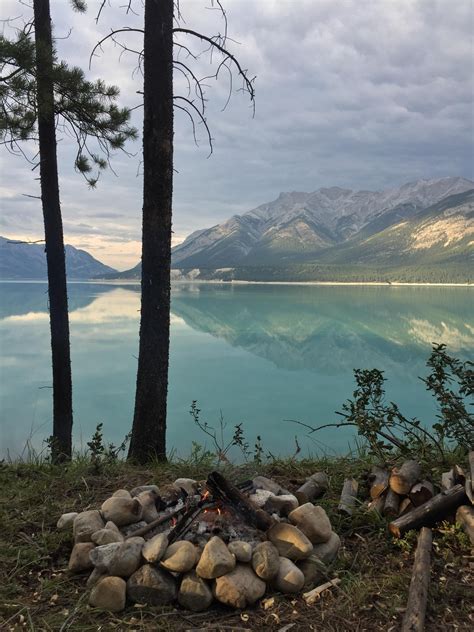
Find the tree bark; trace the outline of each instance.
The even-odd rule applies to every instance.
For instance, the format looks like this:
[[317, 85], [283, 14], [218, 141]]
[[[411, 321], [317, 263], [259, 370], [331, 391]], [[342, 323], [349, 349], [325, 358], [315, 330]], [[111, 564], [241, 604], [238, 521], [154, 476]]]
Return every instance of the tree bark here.
[[374, 500], [383, 494], [387, 489], [389, 485], [389, 479], [390, 475], [388, 471], [384, 468], [379, 466], [374, 466], [372, 469], [368, 479], [371, 484], [370, 489], [370, 497]]
[[410, 511], [389, 524], [389, 531], [396, 537], [400, 537], [409, 530], [431, 525], [447, 516], [450, 512], [454, 512], [458, 507], [466, 502], [465, 490], [463, 485], [457, 485], [448, 491], [442, 492], [429, 500], [422, 505]]
[[423, 632], [425, 619], [431, 564], [432, 533], [430, 528], [423, 527], [419, 533], [412, 575], [409, 592], [407, 607], [402, 624], [401, 632]]
[[347, 515], [351, 516], [355, 507], [357, 498], [358, 488], [358, 482], [354, 478], [350, 479], [347, 479], [344, 481], [343, 488], [341, 493], [340, 500], [338, 507], [338, 511]]
[[59, 191], [55, 125], [53, 77], [53, 51], [49, 0], [34, 0], [34, 16], [36, 59], [37, 101], [41, 194], [45, 233], [52, 357], [53, 393], [53, 433], [52, 456], [56, 462], [72, 457], [72, 389], [69, 328], [65, 253]]
[[390, 488], [387, 492], [383, 513], [385, 516], [394, 517], [399, 514], [400, 501], [400, 497], [392, 490]]
[[166, 425], [169, 357], [171, 238], [172, 230], [173, 140], [173, 0], [145, 0], [144, 69], [143, 190], [141, 313], [139, 353], [135, 405], [132, 433], [128, 457], [143, 464], [153, 458], [166, 461]]
[[294, 494], [300, 505], [311, 502], [324, 494], [328, 487], [328, 478], [325, 472], [317, 472], [309, 477], [307, 480]]
[[420, 482], [413, 486], [409, 493], [409, 497], [412, 503], [415, 507], [419, 506], [426, 502], [434, 496], [434, 487], [430, 481], [425, 480]]

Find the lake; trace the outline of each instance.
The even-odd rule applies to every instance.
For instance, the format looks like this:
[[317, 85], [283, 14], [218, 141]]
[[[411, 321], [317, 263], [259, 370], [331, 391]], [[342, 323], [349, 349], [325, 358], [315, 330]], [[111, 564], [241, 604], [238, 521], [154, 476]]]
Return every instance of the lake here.
[[[466, 360], [474, 356], [474, 291], [469, 287], [326, 286], [177, 284], [173, 286], [172, 299], [168, 448], [183, 456], [189, 455], [193, 440], [203, 444], [207, 438], [194, 425], [189, 412], [191, 402], [197, 399], [203, 421], [218, 426], [221, 410], [229, 437], [235, 424], [242, 422], [250, 447], [260, 434], [265, 451], [285, 456], [294, 452], [296, 435], [303, 454], [347, 452], [354, 433], [347, 429], [327, 429], [309, 438], [304, 428], [287, 420], [296, 420], [316, 426], [339, 419], [335, 413], [353, 392], [353, 368], [380, 368], [387, 374], [387, 399], [397, 402], [406, 416], [417, 416], [428, 424], [433, 422], [436, 411], [418, 376], [426, 375], [426, 362], [432, 342], [445, 342], [452, 353]], [[74, 444], [79, 449], [84, 449], [98, 422], [103, 422], [106, 440], [118, 444], [130, 429], [133, 411], [140, 304], [139, 286], [73, 283], [69, 286], [74, 402]], [[2, 456], [20, 456], [28, 439], [36, 449], [42, 449], [44, 438], [51, 434], [52, 404], [49, 327], [46, 283], [0, 283], [0, 339], [2, 356], [0, 404]]]

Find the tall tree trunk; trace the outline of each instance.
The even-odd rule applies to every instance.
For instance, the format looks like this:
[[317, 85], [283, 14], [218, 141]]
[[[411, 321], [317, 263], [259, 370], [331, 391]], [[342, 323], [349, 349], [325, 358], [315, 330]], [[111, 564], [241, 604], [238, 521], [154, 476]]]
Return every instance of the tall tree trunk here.
[[72, 388], [65, 255], [59, 192], [56, 146], [53, 81], [52, 77], [53, 55], [49, 0], [34, 0], [34, 13], [37, 81], [37, 102], [40, 166], [41, 193], [44, 221], [48, 280], [52, 357], [53, 387], [53, 458], [58, 461], [72, 457]]
[[142, 243], [141, 317], [138, 368], [134, 416], [129, 458], [142, 463], [154, 458], [166, 461], [166, 423], [169, 355], [171, 239], [173, 160], [173, 0], [145, 0], [143, 169], [144, 173]]

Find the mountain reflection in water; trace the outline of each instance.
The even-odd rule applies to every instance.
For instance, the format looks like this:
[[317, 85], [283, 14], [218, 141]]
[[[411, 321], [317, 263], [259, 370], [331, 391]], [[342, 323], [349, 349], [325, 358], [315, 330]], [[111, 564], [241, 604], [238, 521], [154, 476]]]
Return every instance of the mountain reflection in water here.
[[[451, 352], [462, 358], [472, 357], [474, 347], [473, 296], [471, 288], [428, 287], [296, 286], [174, 284], [172, 298], [169, 416], [169, 447], [177, 448], [180, 454], [188, 454], [192, 441], [205, 441], [192, 424], [188, 412], [191, 401], [197, 399], [209, 424], [217, 420], [221, 408], [232, 432], [232, 424], [243, 421], [252, 446], [257, 433], [262, 435], [265, 448], [275, 453], [291, 453], [295, 431], [306, 448], [314, 451], [318, 446], [302, 436], [298, 427], [283, 420], [290, 418], [316, 424], [335, 420], [334, 412], [353, 391], [352, 368], [381, 368], [388, 377], [387, 395], [407, 414], [432, 422], [434, 410], [417, 377], [426, 373], [425, 363], [432, 342], [445, 342]], [[76, 447], [84, 447], [98, 422], [103, 421], [107, 441], [118, 443], [128, 431], [132, 416], [138, 343], [140, 297], [138, 285], [117, 286], [102, 284], [73, 283], [69, 287]], [[43, 387], [51, 384], [47, 287], [44, 283], [1, 283], [0, 312], [2, 359], [2, 385], [0, 396], [2, 454], [18, 454], [30, 434], [36, 448], [51, 431], [51, 390]], [[350, 434], [330, 429], [320, 436], [326, 450], [346, 450]]]

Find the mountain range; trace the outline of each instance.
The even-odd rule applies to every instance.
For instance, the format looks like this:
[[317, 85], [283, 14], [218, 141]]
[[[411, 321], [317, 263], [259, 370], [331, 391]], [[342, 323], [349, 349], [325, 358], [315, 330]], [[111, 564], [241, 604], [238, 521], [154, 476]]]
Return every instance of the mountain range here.
[[[322, 188], [311, 193], [299, 192], [280, 193], [276, 200], [262, 205], [242, 215], [235, 215], [224, 223], [194, 232], [172, 251], [172, 267], [184, 278], [204, 278], [228, 280], [440, 280], [465, 280], [472, 270], [474, 222], [474, 181], [459, 177], [419, 180], [383, 191], [355, 191], [338, 187]], [[140, 278], [140, 265], [116, 276], [124, 278]]]
[[[42, 280], [47, 278], [46, 256], [44, 244], [19, 243], [0, 236], [0, 279], [14, 280], [19, 279]], [[117, 273], [115, 269], [100, 262], [87, 252], [76, 248], [70, 245], [65, 245], [67, 274], [69, 279], [87, 279]]]

